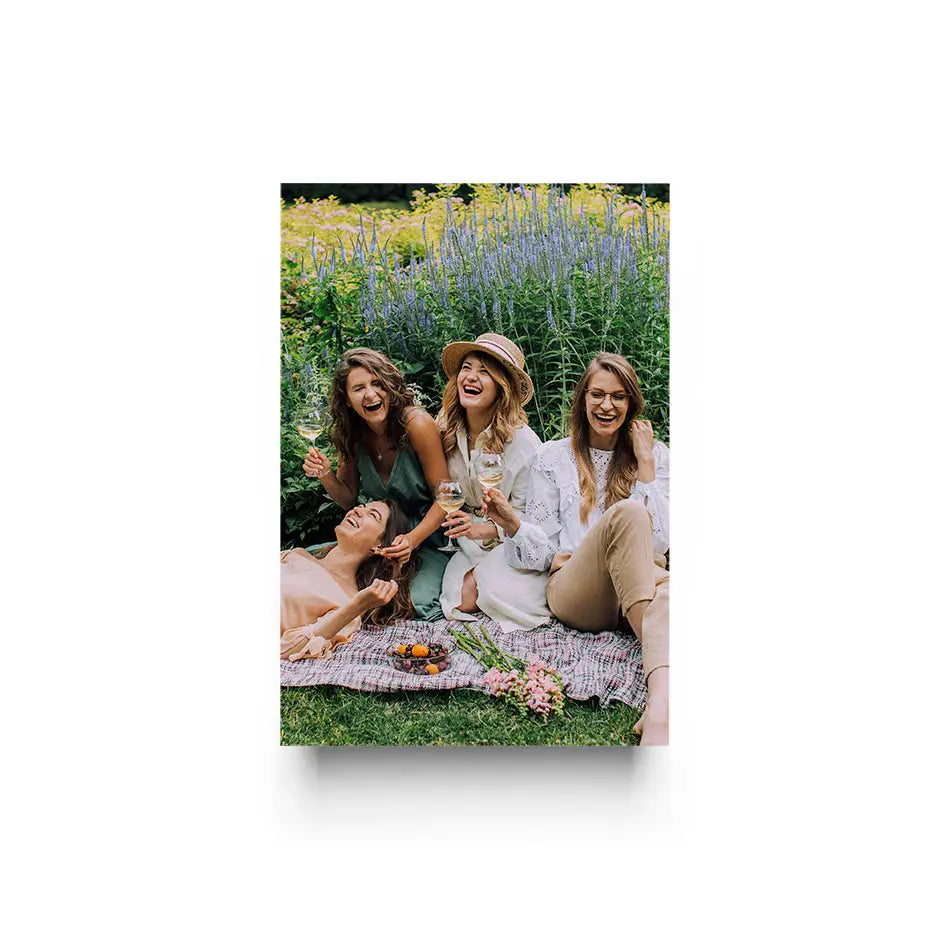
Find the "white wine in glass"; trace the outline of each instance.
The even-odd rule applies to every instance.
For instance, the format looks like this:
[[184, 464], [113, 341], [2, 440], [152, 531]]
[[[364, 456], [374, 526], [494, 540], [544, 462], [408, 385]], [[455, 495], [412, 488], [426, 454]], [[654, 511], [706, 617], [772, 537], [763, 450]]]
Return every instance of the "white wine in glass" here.
[[484, 491], [497, 487], [504, 478], [504, 462], [501, 454], [481, 452], [475, 456], [473, 461], [477, 477], [482, 486]]
[[301, 409], [297, 414], [295, 420], [296, 429], [300, 435], [309, 441], [311, 445], [315, 445], [316, 440], [326, 427], [326, 413], [323, 407], [315, 405], [310, 405]]
[[[444, 481], [437, 486], [435, 500], [448, 514], [462, 507], [465, 501], [465, 496], [459, 483], [452, 481]], [[449, 543], [445, 546], [438, 549], [442, 552], [449, 553], [458, 552], [453, 542], [453, 538], [449, 538]]]

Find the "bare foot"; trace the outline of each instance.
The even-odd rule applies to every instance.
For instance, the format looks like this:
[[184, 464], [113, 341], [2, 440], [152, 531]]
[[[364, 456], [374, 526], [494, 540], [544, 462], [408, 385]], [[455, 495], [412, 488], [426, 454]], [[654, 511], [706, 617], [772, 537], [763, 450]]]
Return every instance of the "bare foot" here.
[[639, 722], [643, 725], [640, 730], [635, 730], [641, 732], [641, 746], [656, 745], [669, 745], [669, 727], [666, 715], [661, 717], [649, 715], [647, 721], [644, 714]]
[[632, 729], [632, 733], [642, 736], [640, 745], [668, 745], [668, 734], [669, 728], [667, 711], [660, 714], [655, 712], [651, 713], [646, 709]]
[[669, 666], [658, 666], [651, 671], [647, 678], [648, 690], [648, 701], [642, 716], [636, 725], [635, 732], [640, 733], [642, 737], [640, 745], [669, 745]]

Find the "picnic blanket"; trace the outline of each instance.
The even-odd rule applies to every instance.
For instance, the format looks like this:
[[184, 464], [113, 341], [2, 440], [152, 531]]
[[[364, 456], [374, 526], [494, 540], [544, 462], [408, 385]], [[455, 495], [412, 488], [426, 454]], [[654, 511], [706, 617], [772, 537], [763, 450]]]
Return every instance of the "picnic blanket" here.
[[[647, 700], [640, 643], [631, 634], [618, 631], [586, 633], [570, 629], [555, 619], [533, 630], [504, 632], [494, 620], [480, 614], [479, 619], [500, 648], [526, 661], [536, 654], [560, 673], [564, 681], [566, 695], [577, 701], [597, 697], [602, 708], [619, 701], [642, 710]], [[451, 620], [425, 621], [407, 620], [384, 627], [364, 626], [349, 643], [339, 645], [329, 659], [303, 659], [293, 662], [281, 659], [281, 685], [287, 687], [333, 684], [359, 690], [387, 692], [465, 688], [483, 689], [482, 679], [485, 669], [469, 655], [457, 649], [451, 655], [449, 668], [437, 675], [420, 675], [401, 672], [391, 666], [386, 655], [387, 648], [400, 643], [451, 640], [447, 627], [461, 624]]]

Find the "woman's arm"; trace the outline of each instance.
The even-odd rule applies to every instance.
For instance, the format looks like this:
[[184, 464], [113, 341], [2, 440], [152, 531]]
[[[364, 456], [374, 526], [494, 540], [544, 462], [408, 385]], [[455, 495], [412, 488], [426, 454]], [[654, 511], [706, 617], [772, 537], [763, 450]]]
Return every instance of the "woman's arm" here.
[[[449, 476], [440, 433], [438, 426], [426, 411], [414, 407], [408, 418], [407, 431], [410, 444], [418, 458], [426, 481], [433, 493], [441, 481], [447, 480]], [[435, 503], [416, 527], [406, 535], [414, 551], [431, 534], [439, 528], [446, 516], [446, 512]]]
[[361, 590], [340, 606], [331, 610], [308, 625], [287, 630], [281, 634], [281, 657], [287, 657], [292, 661], [305, 657], [320, 657], [324, 648], [342, 629], [367, 612], [390, 601], [398, 591], [398, 583], [394, 580], [386, 581], [375, 579], [369, 586]]
[[651, 517], [653, 534], [653, 548], [656, 553], [666, 553], [669, 547], [669, 487], [670, 463], [668, 447], [660, 441], [653, 441], [653, 480], [649, 482], [643, 481], [640, 472], [638, 479], [633, 485], [629, 500], [640, 501], [647, 509]]
[[512, 509], [513, 518], [508, 516], [503, 524], [499, 517], [495, 519], [504, 529], [505, 536], [505, 556], [511, 566], [521, 569], [548, 570], [555, 555], [559, 549], [561, 529], [559, 491], [548, 466], [549, 456], [542, 448], [535, 457], [531, 466], [526, 496], [525, 515], [523, 519]]
[[337, 473], [333, 472], [331, 461], [315, 447], [311, 447], [304, 460], [303, 467], [305, 473], [308, 477], [320, 479], [327, 493], [341, 508], [348, 510], [356, 504], [358, 489], [358, 473], [355, 463], [342, 466]]
[[[418, 458], [426, 481], [433, 492], [441, 481], [449, 478], [439, 428], [426, 411], [413, 407], [407, 418], [407, 429], [408, 441]], [[429, 535], [439, 528], [446, 515], [445, 511], [434, 502], [425, 516], [412, 531], [395, 537], [391, 545], [379, 551], [383, 557], [403, 563], [409, 561], [411, 555]]]

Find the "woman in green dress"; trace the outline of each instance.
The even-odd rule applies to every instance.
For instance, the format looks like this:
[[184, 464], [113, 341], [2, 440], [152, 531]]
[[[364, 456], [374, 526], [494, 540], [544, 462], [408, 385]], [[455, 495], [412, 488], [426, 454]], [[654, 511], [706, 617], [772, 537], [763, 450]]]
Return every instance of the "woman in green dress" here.
[[339, 467], [335, 472], [329, 459], [315, 447], [310, 448], [302, 465], [307, 476], [319, 478], [330, 497], [343, 509], [391, 497], [402, 507], [411, 527], [381, 550], [383, 557], [403, 563], [416, 562], [419, 568], [411, 584], [411, 597], [418, 620], [442, 619], [440, 600], [442, 578], [449, 556], [438, 551], [445, 543], [439, 527], [447, 515], [434, 501], [435, 487], [448, 476], [439, 430], [433, 418], [423, 409], [417, 406], [400, 370], [383, 354], [366, 348], [356, 348], [345, 352], [333, 377], [331, 405], [333, 441], [338, 452]]

